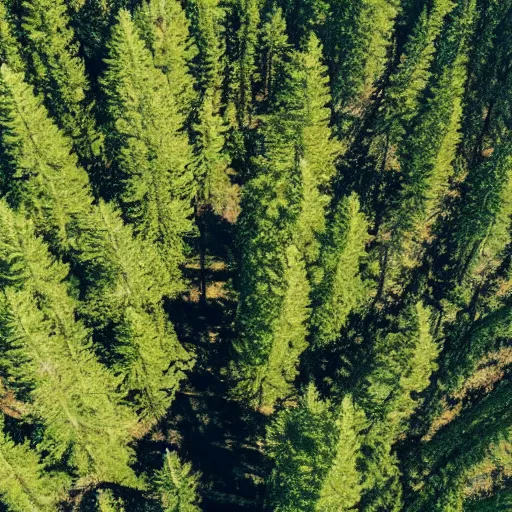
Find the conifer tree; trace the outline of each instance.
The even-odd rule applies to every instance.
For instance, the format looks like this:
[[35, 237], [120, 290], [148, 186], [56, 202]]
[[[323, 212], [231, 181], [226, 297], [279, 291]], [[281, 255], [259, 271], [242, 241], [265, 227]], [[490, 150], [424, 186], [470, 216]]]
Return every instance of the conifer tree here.
[[[64, 281], [68, 268], [51, 258], [45, 245], [34, 234], [33, 226], [21, 217], [14, 215], [4, 203], [0, 203], [2, 222], [0, 237], [0, 260], [2, 264], [2, 281], [10, 286], [6, 291], [4, 326], [14, 351], [13, 365], [21, 356], [26, 362], [13, 371], [37, 385], [32, 393], [34, 414], [47, 423], [44, 439], [41, 445], [46, 447], [56, 462], [70, 449], [72, 463], [83, 477], [92, 474], [115, 481], [132, 480], [133, 476], [127, 464], [131, 457], [131, 451], [127, 446], [136, 421], [126, 407], [121, 404], [121, 396], [116, 392], [117, 382], [96, 359], [91, 350], [90, 334], [81, 323], [75, 321], [76, 303], [68, 294], [68, 288]], [[57, 401], [51, 386], [62, 386], [61, 395]]]
[[330, 11], [326, 16], [324, 44], [333, 82], [332, 87], [334, 110], [338, 117], [338, 129], [344, 138], [353, 124], [362, 117], [374, 90], [385, 69], [392, 40], [395, 20], [400, 9], [400, 2], [393, 0], [335, 0], [330, 3]]
[[267, 15], [267, 20], [262, 27], [261, 43], [262, 49], [262, 62], [261, 67], [262, 71], [263, 91], [264, 98], [268, 101], [272, 102], [276, 86], [283, 73], [285, 61], [291, 46], [288, 41], [288, 37], [286, 31], [286, 22], [281, 8], [274, 7]]
[[325, 106], [329, 100], [325, 69], [320, 60], [321, 50], [317, 38], [313, 35], [310, 40], [307, 53], [295, 52], [287, 69], [286, 81], [279, 92], [263, 131], [265, 153], [256, 162], [260, 174], [247, 186], [240, 233], [244, 244], [242, 258], [241, 295], [238, 313], [241, 335], [236, 347], [240, 359], [237, 373], [242, 379], [238, 389], [240, 394], [259, 405], [272, 406], [277, 399], [285, 397], [290, 390], [299, 356], [307, 346], [306, 341], [310, 285], [307, 279], [307, 272], [318, 257], [319, 247], [318, 235], [324, 230], [324, 210], [328, 202], [327, 190], [334, 171], [334, 159], [337, 154], [338, 146], [328, 127], [329, 111]]
[[364, 510], [370, 511], [387, 510], [402, 511], [402, 491], [399, 479], [398, 459], [392, 447], [406, 430], [411, 416], [419, 405], [418, 394], [428, 387], [432, 372], [437, 368], [436, 363], [438, 348], [430, 332], [430, 311], [419, 303], [407, 307], [399, 318], [396, 332], [389, 332], [382, 338], [377, 339], [375, 349], [375, 359], [360, 396], [371, 426], [365, 440], [369, 452], [364, 461], [364, 471], [367, 476], [363, 498]]
[[324, 479], [331, 465], [332, 455], [332, 447], [336, 445], [335, 418], [330, 408], [330, 404], [321, 400], [314, 386], [310, 385], [296, 407], [283, 410], [268, 427], [267, 436], [267, 449], [274, 466], [268, 481], [267, 503], [271, 510], [280, 511], [314, 511]]
[[408, 475], [413, 486], [420, 475], [424, 484], [418, 492], [412, 495], [411, 504], [407, 510], [413, 512], [428, 510], [463, 510], [459, 508], [448, 508], [462, 503], [461, 478], [473, 465], [482, 461], [490, 444], [508, 433], [512, 424], [512, 398], [510, 381], [505, 379], [492, 391], [475, 404], [464, 411], [453, 421], [446, 426], [428, 443], [423, 443], [415, 457], [410, 457]]
[[381, 236], [390, 240], [385, 244], [384, 273], [390, 287], [397, 282], [397, 273], [402, 275], [421, 261], [422, 245], [431, 235], [431, 228], [439, 214], [454, 171], [454, 163], [457, 147], [460, 141], [460, 130], [462, 110], [461, 103], [466, 80], [467, 38], [474, 18], [475, 2], [468, 2], [463, 4], [456, 10], [454, 23], [443, 35], [435, 64], [436, 70], [433, 75], [428, 99], [424, 108], [420, 110], [413, 126], [411, 138], [403, 143], [403, 148], [397, 150], [401, 177], [400, 189], [396, 199], [396, 205], [392, 206], [381, 228]]
[[47, 109], [67, 135], [73, 139], [73, 146], [83, 165], [88, 168], [95, 163], [101, 152], [102, 141], [96, 130], [89, 100], [89, 86], [82, 59], [78, 55], [78, 47], [74, 38], [74, 32], [70, 25], [66, 6], [63, 0], [32, 0], [24, 2], [23, 31], [27, 44], [23, 49], [30, 64], [29, 73], [37, 92], [43, 95]]
[[378, 226], [388, 203], [384, 198], [386, 192], [396, 186], [400, 165], [397, 153], [402, 147], [402, 143], [419, 111], [423, 92], [429, 82], [432, 72], [432, 63], [436, 53], [438, 40], [445, 23], [446, 18], [456, 5], [452, 0], [435, 0], [430, 7], [425, 5], [406, 43], [398, 64], [389, 79], [389, 84], [383, 92], [382, 103], [366, 142], [369, 161], [369, 173], [360, 173], [355, 178], [361, 198], [368, 198], [362, 203], [372, 201]]
[[360, 450], [360, 433], [364, 425], [364, 415], [354, 405], [350, 397], [345, 397], [342, 402], [338, 414], [334, 414], [330, 403], [321, 401], [314, 387], [310, 385], [296, 408], [282, 410], [267, 429], [267, 447], [274, 466], [268, 481], [268, 489], [267, 502], [273, 511], [354, 511], [360, 499], [362, 482], [357, 466], [362, 454]]
[[187, 136], [182, 130], [184, 121], [163, 73], [154, 66], [151, 53], [144, 45], [128, 12], [122, 9], [110, 40], [106, 74], [101, 81], [107, 98], [110, 120], [107, 136], [107, 142], [123, 183], [123, 189], [120, 194], [126, 218], [134, 223], [136, 234], [144, 240], [156, 244], [169, 269], [172, 279], [179, 281], [181, 277], [180, 265], [184, 260], [184, 236], [193, 229], [190, 217], [192, 213], [193, 177], [188, 167], [191, 157]]
[[12, 18], [4, 2], [0, 2], [0, 63], [9, 65], [14, 70], [20, 72], [24, 71], [25, 65], [20, 54], [20, 46], [14, 35], [13, 30]]
[[337, 207], [321, 251], [320, 264], [321, 278], [314, 290], [313, 297], [312, 334], [315, 344], [320, 345], [333, 342], [337, 339], [351, 312], [361, 305], [368, 295], [368, 287], [364, 282], [360, 274], [360, 263], [366, 254], [365, 246], [369, 239], [367, 222], [364, 215], [360, 211], [359, 199], [353, 194], [341, 201]]
[[163, 296], [176, 291], [155, 248], [133, 239], [131, 229], [123, 224], [116, 209], [101, 202], [93, 207], [86, 172], [76, 166], [76, 158], [70, 154], [70, 143], [47, 117], [44, 109], [23, 82], [21, 77], [3, 66], [1, 85], [3, 91], [0, 120], [3, 145], [15, 170], [14, 177], [26, 177], [31, 179], [16, 180], [11, 196], [13, 203], [24, 207], [34, 221], [38, 232], [44, 234], [56, 251], [69, 257], [85, 277], [86, 306], [81, 309], [98, 334], [115, 332], [116, 343], [108, 342], [105, 347], [124, 377], [126, 387], [135, 394], [135, 399], [145, 417], [153, 418], [160, 417], [167, 407], [185, 370], [190, 367], [190, 359], [177, 340], [174, 330], [167, 319], [161, 305]]
[[161, 503], [163, 512], [198, 512], [202, 509], [199, 507], [200, 501], [197, 490], [199, 482], [199, 475], [192, 472], [191, 463], [183, 463], [175, 452], [166, 451], [163, 458], [164, 464], [163, 468], [156, 472], [153, 482], [155, 493]]
[[315, 510], [321, 512], [346, 512], [355, 510], [361, 498], [362, 484], [362, 477], [357, 467], [362, 457], [361, 448], [361, 438], [360, 431], [364, 423], [364, 415], [355, 406], [350, 397], [345, 397], [342, 402], [337, 423], [338, 439], [332, 464], [326, 476], [321, 488], [318, 501]]
[[[64, 492], [69, 483], [64, 474], [55, 473], [45, 468], [36, 453], [29, 447], [28, 443], [22, 444], [15, 444], [5, 432], [0, 432], [0, 501], [7, 506], [14, 512], [52, 512], [57, 510], [57, 504], [64, 496]], [[3, 428], [3, 418], [1, 424]]]
[[217, 91], [222, 90], [225, 67], [225, 45], [223, 28], [225, 13], [223, 8], [218, 0], [186, 0], [186, 11], [191, 23], [191, 31], [198, 49], [198, 54], [193, 69], [200, 92], [204, 93], [207, 89], [212, 88]]
[[260, 18], [261, 0], [238, 0], [240, 12], [240, 26], [237, 36], [237, 53], [232, 76], [235, 99], [238, 115], [238, 125], [242, 128], [249, 126], [254, 102], [254, 93], [253, 86], [257, 69], [256, 58], [259, 30]]
[[191, 115], [191, 111], [197, 101], [191, 69], [193, 61], [197, 54], [197, 48], [190, 34], [190, 24], [186, 17], [185, 12], [177, 0], [151, 0], [142, 4], [135, 13], [134, 20], [139, 29], [141, 36], [152, 53], [155, 67], [163, 71], [169, 84], [170, 92], [175, 98], [174, 102], [181, 115], [186, 118]]
[[99, 490], [98, 493], [97, 506], [98, 504], [98, 512], [124, 512], [125, 509], [121, 500], [114, 497], [112, 491], [108, 490]]

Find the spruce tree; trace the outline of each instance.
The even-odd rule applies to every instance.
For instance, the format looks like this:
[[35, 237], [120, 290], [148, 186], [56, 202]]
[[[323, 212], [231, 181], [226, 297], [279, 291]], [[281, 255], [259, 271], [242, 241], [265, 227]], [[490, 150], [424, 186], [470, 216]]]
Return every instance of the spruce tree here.
[[24, 180], [15, 180], [10, 197], [13, 203], [24, 207], [34, 221], [38, 232], [44, 235], [56, 251], [71, 258], [85, 278], [85, 307], [81, 308], [98, 335], [115, 332], [115, 344], [109, 339], [105, 347], [124, 377], [127, 388], [134, 393], [136, 401], [145, 417], [156, 418], [164, 413], [186, 369], [190, 367], [190, 359], [177, 340], [174, 330], [167, 319], [161, 305], [163, 296], [172, 293], [176, 290], [155, 248], [133, 238], [131, 229], [123, 224], [116, 209], [100, 201], [97, 206], [93, 206], [86, 173], [76, 166], [76, 158], [70, 152], [70, 143], [47, 117], [46, 112], [19, 75], [3, 66], [1, 85], [3, 90], [0, 123], [3, 128], [2, 141], [15, 176], [31, 177]]
[[248, 127], [251, 123], [252, 111], [254, 103], [254, 92], [253, 88], [257, 69], [256, 57], [259, 32], [261, 0], [238, 0], [240, 12], [240, 27], [237, 34], [237, 53], [235, 61], [233, 65], [232, 78], [238, 122], [239, 127], [244, 128]]
[[106, 489], [98, 491], [97, 497], [97, 508], [98, 512], [124, 512], [125, 510], [121, 499], [116, 499], [111, 491]]
[[299, 356], [307, 346], [306, 342], [310, 285], [306, 275], [319, 256], [319, 236], [324, 229], [325, 208], [328, 203], [329, 184], [334, 172], [334, 159], [338, 152], [338, 144], [332, 137], [328, 126], [329, 110], [325, 107], [329, 100], [325, 67], [320, 63], [321, 48], [316, 37], [311, 35], [307, 52], [295, 52], [287, 68], [286, 80], [276, 97], [263, 129], [264, 152], [255, 162], [258, 174], [247, 186], [243, 206], [240, 232], [243, 245], [242, 260], [241, 293], [238, 315], [240, 338], [236, 345], [239, 359], [237, 373], [241, 381], [238, 388], [240, 394], [258, 405], [272, 406], [277, 399], [284, 398], [290, 392]]
[[413, 512], [425, 510], [458, 510], [449, 506], [462, 502], [461, 477], [474, 465], [482, 461], [486, 454], [490, 444], [507, 435], [512, 425], [511, 385], [509, 380], [504, 380], [474, 405], [467, 408], [454, 420], [437, 433], [435, 437], [427, 443], [423, 443], [415, 457], [411, 455], [408, 461], [408, 476], [413, 487], [419, 476], [424, 484], [417, 493], [412, 493], [410, 506], [406, 510]]
[[73, 141], [73, 147], [85, 167], [90, 168], [100, 156], [102, 141], [96, 130], [89, 99], [90, 89], [85, 73], [84, 64], [78, 53], [78, 47], [74, 38], [74, 32], [70, 25], [66, 6], [64, 0], [31, 0], [23, 3], [24, 13], [22, 25], [26, 43], [23, 47], [26, 59], [30, 62], [29, 77], [35, 86], [36, 92], [42, 94], [47, 108], [59, 126]]
[[332, 457], [332, 447], [336, 445], [335, 418], [328, 402], [321, 401], [316, 390], [311, 384], [296, 407], [283, 410], [268, 427], [267, 436], [267, 449], [274, 466], [268, 481], [267, 504], [272, 511], [309, 511], [322, 510], [315, 508], [324, 479], [330, 468]]
[[[63, 473], [57, 473], [50, 471], [43, 466], [38, 455], [30, 448], [28, 443], [22, 444], [15, 444], [6, 433], [0, 431], [0, 501], [14, 512], [52, 512], [57, 510], [57, 503], [64, 497], [64, 493], [70, 482]], [[3, 428], [3, 418], [1, 424]]]
[[271, 103], [280, 78], [282, 78], [286, 58], [290, 51], [291, 46], [288, 41], [288, 37], [286, 31], [286, 22], [281, 8], [274, 7], [268, 14], [266, 22], [262, 26], [261, 44], [262, 48], [262, 55], [261, 70], [263, 85], [263, 95], [265, 99]]
[[223, 25], [225, 20], [225, 11], [218, 0], [186, 0], [186, 11], [191, 23], [191, 32], [198, 49], [198, 53], [193, 70], [200, 92], [204, 93], [207, 89], [222, 90], [225, 67], [225, 46]]
[[[26, 361], [12, 371], [21, 376], [22, 383], [28, 379], [27, 384], [34, 383], [32, 413], [47, 425], [41, 447], [45, 447], [54, 461], [59, 461], [69, 449], [71, 462], [82, 476], [94, 476], [121, 482], [134, 479], [127, 465], [132, 456], [127, 444], [137, 421], [121, 402], [122, 398], [116, 390], [118, 383], [97, 360], [92, 352], [90, 334], [81, 323], [75, 321], [77, 305], [68, 293], [68, 287], [64, 280], [68, 272], [67, 267], [51, 257], [45, 244], [35, 236], [33, 226], [20, 216], [16, 216], [4, 203], [0, 203], [2, 222], [0, 234], [0, 260], [2, 264], [2, 281], [10, 287], [6, 288], [4, 327], [7, 340], [12, 341], [13, 365], [21, 358]], [[59, 401], [51, 391], [52, 386], [62, 386]]]
[[399, 276], [407, 273], [422, 260], [423, 245], [431, 236], [432, 227], [440, 213], [454, 172], [454, 161], [459, 142], [462, 110], [461, 103], [466, 80], [467, 40], [474, 16], [475, 2], [468, 2], [456, 9], [454, 23], [442, 36], [428, 97], [425, 106], [419, 112], [413, 123], [411, 138], [403, 143], [403, 147], [397, 150], [401, 178], [400, 189], [396, 197], [396, 204], [391, 207], [381, 227], [380, 237], [384, 240], [385, 263], [382, 271], [389, 287], [397, 286], [397, 280], [403, 280]]
[[107, 98], [110, 121], [107, 130], [107, 143], [123, 185], [120, 196], [126, 218], [134, 224], [136, 234], [145, 240], [156, 245], [168, 267], [172, 279], [179, 282], [181, 278], [180, 266], [185, 258], [184, 236], [193, 230], [190, 217], [192, 213], [193, 177], [189, 167], [191, 155], [187, 137], [182, 130], [184, 121], [164, 75], [160, 69], [155, 68], [151, 54], [142, 41], [128, 12], [121, 10], [109, 44], [109, 56], [107, 60], [107, 70], [102, 80], [103, 89]]
[[164, 512], [198, 512], [202, 509], [199, 507], [200, 499], [198, 495], [199, 475], [192, 472], [191, 463], [183, 463], [175, 452], [171, 452], [167, 449], [163, 459], [164, 464], [163, 468], [157, 471], [153, 479], [153, 485], [155, 493], [160, 502]]
[[354, 511], [359, 503], [362, 487], [362, 479], [357, 467], [362, 456], [361, 447], [361, 431], [365, 424], [364, 416], [348, 395], [344, 398], [337, 413], [333, 412], [331, 403], [320, 400], [315, 388], [310, 385], [296, 407], [281, 411], [267, 429], [267, 449], [274, 465], [268, 480], [267, 503], [272, 510], [281, 511], [316, 511], [320, 512], [337, 511]]
[[366, 255], [365, 247], [369, 239], [368, 230], [368, 223], [364, 215], [360, 210], [359, 201], [356, 194], [352, 194], [341, 201], [337, 207], [326, 236], [321, 250], [320, 265], [321, 277], [313, 293], [313, 312], [311, 322], [313, 339], [316, 345], [322, 345], [336, 341], [351, 312], [358, 308], [369, 295], [369, 287], [363, 280], [360, 273], [360, 264]]
[[364, 415], [354, 404], [351, 398], [347, 396], [342, 401], [337, 422], [338, 436], [337, 444], [335, 448], [335, 455], [321, 488], [318, 501], [315, 510], [319, 512], [346, 512], [356, 510], [361, 497], [362, 487], [362, 477], [358, 468], [362, 457], [361, 446], [361, 429], [364, 425]]
[[353, 124], [362, 118], [377, 84], [385, 70], [392, 41], [395, 20], [400, 9], [400, 3], [395, 0], [335, 0], [330, 3], [324, 29], [324, 43], [326, 50], [326, 55], [333, 79], [332, 87], [334, 110], [337, 116], [337, 128], [343, 137], [347, 136]]
[[4, 2], [0, 2], [0, 63], [9, 65], [14, 70], [20, 72], [24, 71], [25, 65], [20, 54], [20, 46], [14, 34], [12, 18]]
[[436, 361], [439, 350], [430, 332], [430, 312], [420, 303], [406, 307], [399, 318], [396, 329], [377, 339], [374, 351], [375, 355], [371, 369], [360, 392], [361, 404], [366, 412], [371, 425], [364, 443], [369, 451], [363, 462], [367, 479], [362, 501], [364, 510], [373, 511], [384, 510], [402, 511], [402, 489], [397, 457], [393, 446], [407, 430], [411, 416], [420, 404], [418, 394], [428, 387], [432, 372], [437, 368]]
[[182, 116], [188, 118], [197, 101], [197, 94], [194, 88], [194, 81], [191, 70], [193, 60], [197, 54], [197, 48], [190, 34], [190, 24], [186, 17], [185, 12], [177, 0], [151, 0], [142, 4], [135, 12], [134, 19], [141, 36], [152, 53], [154, 65], [164, 73], [167, 79], [171, 93], [174, 97], [175, 104]]

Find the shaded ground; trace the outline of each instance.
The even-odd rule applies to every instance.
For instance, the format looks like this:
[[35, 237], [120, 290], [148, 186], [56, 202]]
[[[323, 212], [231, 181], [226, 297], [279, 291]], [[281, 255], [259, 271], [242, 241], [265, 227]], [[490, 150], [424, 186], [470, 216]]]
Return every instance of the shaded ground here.
[[208, 219], [206, 269], [207, 295], [206, 303], [201, 302], [199, 289], [201, 269], [198, 258], [188, 263], [185, 276], [190, 280], [191, 286], [187, 294], [180, 300], [168, 305], [168, 310], [182, 343], [197, 354], [197, 364], [188, 381], [177, 396], [169, 413], [162, 423], [158, 432], [151, 435], [140, 443], [139, 449], [141, 466], [149, 467], [159, 467], [164, 447], [177, 448], [181, 456], [192, 463], [194, 468], [202, 473], [203, 493], [202, 509], [208, 511], [239, 511], [260, 510], [266, 469], [259, 442], [264, 432], [265, 416], [243, 408], [237, 402], [227, 399], [229, 390], [226, 380], [226, 368], [231, 357], [232, 325], [236, 305], [231, 291], [229, 266], [231, 237], [230, 225], [211, 215]]

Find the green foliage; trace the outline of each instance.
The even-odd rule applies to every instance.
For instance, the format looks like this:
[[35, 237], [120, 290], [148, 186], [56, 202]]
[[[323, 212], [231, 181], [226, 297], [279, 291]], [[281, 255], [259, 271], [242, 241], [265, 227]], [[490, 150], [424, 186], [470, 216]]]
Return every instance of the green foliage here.
[[283, 72], [286, 58], [290, 51], [290, 47], [286, 30], [286, 22], [283, 16], [282, 9], [276, 7], [268, 13], [266, 22], [262, 26], [261, 44], [262, 48], [262, 64], [263, 90], [264, 98], [270, 101], [274, 100], [274, 93], [276, 89]]
[[76, 166], [76, 158], [70, 152], [70, 143], [47, 117], [44, 109], [18, 74], [14, 74], [4, 66], [2, 70], [2, 84], [3, 90], [1, 118], [3, 145], [15, 170], [13, 178], [26, 177], [31, 179], [15, 180], [17, 187], [10, 193], [13, 203], [24, 207], [34, 221], [38, 233], [42, 233], [59, 253], [70, 257], [83, 273], [86, 284], [84, 313], [98, 332], [108, 328], [114, 331], [116, 343], [108, 340], [107, 348], [124, 378], [127, 389], [134, 392], [136, 401], [146, 417], [160, 417], [165, 411], [186, 368], [190, 366], [189, 357], [179, 343], [172, 327], [165, 316], [161, 304], [163, 296], [176, 290], [158, 254], [157, 248], [133, 239], [131, 229], [123, 224], [116, 209], [100, 201], [97, 206], [93, 206], [86, 172]]
[[360, 500], [362, 488], [362, 477], [358, 469], [358, 464], [362, 456], [360, 431], [364, 423], [364, 416], [355, 406], [350, 397], [345, 397], [341, 404], [337, 426], [339, 432], [335, 455], [330, 468], [323, 483], [315, 510], [321, 512], [345, 512], [357, 510], [356, 506]]
[[[0, 416], [0, 509], [19, 511], [95, 510], [152, 512], [233, 508], [301, 512], [453, 512], [507, 509], [510, 479], [512, 290], [512, 107], [512, 0], [0, 0]], [[194, 361], [188, 347], [197, 352], [198, 367], [181, 390]], [[190, 463], [181, 460], [173, 449], [190, 456]]]
[[223, 26], [225, 15], [224, 10], [220, 4], [219, 0], [186, 0], [185, 5], [191, 24], [191, 32], [198, 49], [198, 53], [193, 71], [200, 89], [203, 93], [208, 89], [221, 90], [225, 68], [225, 45], [223, 33]]
[[95, 125], [88, 102], [89, 86], [85, 73], [84, 65], [78, 54], [78, 47], [74, 39], [74, 30], [70, 27], [66, 6], [63, 0], [33, 0], [24, 2], [23, 32], [27, 42], [23, 49], [30, 64], [29, 73], [37, 92], [43, 95], [47, 108], [64, 132], [73, 139], [73, 146], [84, 166], [89, 167], [100, 154], [102, 141], [95, 129]]
[[24, 63], [20, 53], [20, 47], [14, 35], [12, 19], [5, 3], [1, 2], [0, 5], [0, 62], [9, 65], [14, 70], [20, 72], [24, 71]]
[[408, 422], [420, 403], [419, 394], [428, 387], [432, 373], [437, 368], [436, 361], [439, 351], [437, 345], [430, 332], [430, 311], [419, 303], [407, 307], [399, 318], [396, 330], [376, 339], [374, 365], [367, 377], [361, 396], [361, 400], [371, 425], [364, 443], [369, 451], [363, 462], [366, 479], [363, 500], [365, 510], [374, 511], [383, 510], [402, 510], [400, 475], [397, 457], [392, 447], [408, 429]]
[[[121, 402], [122, 397], [116, 392], [117, 382], [97, 360], [91, 350], [90, 334], [81, 323], [75, 321], [76, 303], [68, 294], [68, 286], [64, 281], [68, 268], [51, 257], [42, 241], [35, 237], [33, 226], [22, 218], [15, 215], [2, 203], [0, 209], [3, 222], [0, 237], [0, 256], [3, 270], [1, 279], [10, 286], [5, 289], [3, 304], [3, 326], [6, 338], [13, 351], [12, 372], [36, 387], [31, 393], [33, 403], [31, 411], [36, 418], [41, 418], [46, 427], [40, 449], [48, 452], [51, 459], [56, 462], [69, 457], [69, 463], [81, 476], [118, 482], [134, 481], [134, 476], [128, 466], [132, 452], [127, 446], [136, 423], [135, 418]], [[15, 367], [21, 357], [24, 363]]]
[[192, 173], [187, 167], [192, 157], [186, 134], [181, 131], [184, 121], [183, 116], [179, 115], [175, 96], [171, 94], [165, 75], [154, 66], [152, 56], [139, 36], [128, 12], [123, 10], [120, 14], [109, 45], [109, 56], [107, 60], [107, 70], [102, 80], [103, 88], [108, 100], [108, 112], [110, 120], [107, 130], [107, 143], [123, 183], [123, 188], [120, 195], [126, 218], [134, 224], [136, 234], [157, 247], [168, 267], [172, 279], [179, 281], [181, 277], [179, 266], [183, 263], [185, 249], [183, 237], [193, 229], [190, 217], [192, 213], [191, 200], [193, 193]]
[[274, 468], [269, 478], [268, 503], [271, 509], [276, 511], [314, 511], [320, 489], [331, 464], [332, 456], [332, 447], [336, 445], [335, 417], [330, 409], [329, 404], [321, 401], [314, 387], [310, 385], [297, 407], [287, 409], [281, 412], [269, 427], [267, 435], [267, 448], [274, 463]]
[[199, 483], [199, 475], [192, 472], [191, 463], [182, 463], [176, 453], [167, 450], [163, 458], [164, 464], [163, 468], [156, 472], [153, 481], [155, 492], [161, 503], [163, 512], [198, 512], [202, 509], [199, 507], [200, 499], [197, 492]]
[[332, 91], [334, 108], [339, 118], [338, 125], [339, 133], [345, 137], [352, 125], [362, 117], [366, 109], [377, 84], [385, 69], [391, 44], [395, 20], [400, 8], [400, 3], [395, 0], [334, 0], [329, 3], [329, 12], [326, 16], [324, 42], [327, 50], [326, 54], [333, 79]]
[[427, 100], [413, 124], [411, 140], [403, 143], [403, 149], [398, 152], [401, 180], [401, 186], [396, 205], [391, 207], [388, 218], [382, 226], [383, 238], [389, 238], [390, 248], [387, 255], [389, 268], [385, 269], [392, 284], [397, 280], [396, 273], [404, 273], [404, 268], [412, 268], [420, 262], [423, 249], [422, 244], [430, 238], [432, 226], [440, 213], [454, 172], [454, 162], [458, 145], [460, 141], [460, 129], [462, 112], [462, 98], [466, 80], [467, 38], [474, 16], [475, 2], [468, 2], [468, 5], [456, 10], [454, 23], [446, 33], [442, 35]]
[[256, 58], [256, 52], [259, 32], [261, 0], [238, 0], [240, 11], [240, 27], [238, 32], [237, 49], [237, 53], [233, 67], [232, 86], [234, 90], [234, 100], [237, 107], [237, 113], [239, 127], [246, 127], [250, 124], [251, 120], [252, 109], [254, 104], [254, 96], [253, 86], [257, 69]]
[[296, 407], [284, 410], [279, 413], [267, 430], [267, 448], [275, 466], [268, 480], [268, 490], [267, 501], [272, 510], [281, 511], [354, 511], [359, 501], [362, 487], [360, 475], [357, 466], [361, 456], [360, 432], [364, 425], [364, 416], [354, 405], [350, 397], [344, 398], [337, 414], [333, 413], [330, 403], [321, 401], [314, 387], [310, 385]]
[[116, 499], [113, 495], [112, 491], [108, 490], [99, 490], [98, 493], [98, 501], [97, 499], [98, 507], [98, 512], [124, 512], [124, 508], [121, 500]]
[[45, 469], [36, 453], [29, 447], [28, 443], [22, 444], [15, 444], [5, 433], [0, 432], [0, 496], [3, 502], [14, 512], [51, 512], [56, 510], [57, 502], [64, 497], [65, 488], [68, 484], [64, 475], [51, 472]]
[[169, 84], [170, 92], [174, 98], [174, 103], [185, 118], [189, 115], [196, 101], [196, 93], [194, 89], [194, 80], [191, 73], [192, 62], [197, 53], [197, 49], [190, 34], [190, 25], [180, 4], [177, 0], [151, 0], [144, 3], [135, 13], [134, 20], [140, 31], [141, 36], [152, 53], [155, 67], [162, 70], [166, 77]]
[[369, 290], [362, 278], [360, 272], [360, 264], [366, 254], [365, 247], [369, 240], [367, 219], [360, 211], [359, 199], [353, 194], [341, 201], [337, 207], [322, 248], [320, 261], [321, 277], [318, 284], [315, 288], [313, 298], [312, 333], [315, 344], [322, 345], [336, 341], [351, 312], [357, 308], [367, 299]]

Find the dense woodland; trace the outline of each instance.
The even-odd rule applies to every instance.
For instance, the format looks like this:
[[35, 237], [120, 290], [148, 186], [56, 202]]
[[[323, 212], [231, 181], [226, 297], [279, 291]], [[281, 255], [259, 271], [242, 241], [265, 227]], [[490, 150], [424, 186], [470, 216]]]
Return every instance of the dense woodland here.
[[512, 0], [4, 0], [0, 1], [0, 510], [16, 512], [87, 511], [113, 512], [276, 511], [299, 512], [496, 512], [512, 507]]

